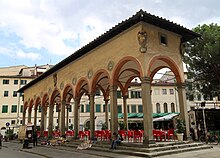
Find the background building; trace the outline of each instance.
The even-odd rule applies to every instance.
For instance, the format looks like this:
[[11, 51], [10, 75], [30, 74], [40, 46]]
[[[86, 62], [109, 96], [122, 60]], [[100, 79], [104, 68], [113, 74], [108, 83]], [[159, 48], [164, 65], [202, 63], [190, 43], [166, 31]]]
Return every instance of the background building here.
[[17, 90], [28, 83], [35, 78], [40, 75], [51, 67], [50, 65], [45, 65], [30, 67], [28, 67], [24, 65], [19, 65], [21, 66], [15, 66], [0, 68], [0, 127], [2, 128], [6, 127], [6, 123], [11, 127], [16, 127], [22, 124], [22, 117], [23, 105], [22, 94], [17, 93]]

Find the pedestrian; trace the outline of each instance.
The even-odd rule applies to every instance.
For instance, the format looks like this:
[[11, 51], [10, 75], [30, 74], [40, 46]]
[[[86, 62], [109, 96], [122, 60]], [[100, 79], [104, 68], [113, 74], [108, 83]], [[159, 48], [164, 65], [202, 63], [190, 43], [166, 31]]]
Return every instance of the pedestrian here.
[[0, 132], [0, 149], [2, 149], [2, 146], [3, 136]]
[[109, 149], [116, 149], [117, 144], [120, 144], [121, 142], [121, 138], [119, 134], [116, 134], [114, 131], [112, 139], [111, 148]]
[[38, 130], [34, 131], [33, 136], [33, 145], [34, 147], [37, 146], [37, 131]]

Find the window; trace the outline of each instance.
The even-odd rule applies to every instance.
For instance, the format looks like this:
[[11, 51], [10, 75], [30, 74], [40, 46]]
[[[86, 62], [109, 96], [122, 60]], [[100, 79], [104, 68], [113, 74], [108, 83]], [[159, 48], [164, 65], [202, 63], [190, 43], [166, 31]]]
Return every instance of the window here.
[[17, 97], [17, 91], [13, 91], [13, 97]]
[[162, 94], [165, 95], [167, 94], [167, 89], [162, 89]]
[[96, 96], [100, 96], [101, 94], [99, 89], [97, 89], [96, 92]]
[[41, 106], [39, 104], [38, 109], [39, 114], [42, 110]]
[[156, 112], [158, 113], [162, 112], [160, 110], [160, 104], [158, 103], [156, 103]]
[[84, 104], [81, 104], [81, 111], [83, 114], [84, 110]]
[[70, 103], [68, 111], [71, 112], [72, 112], [72, 105]]
[[18, 80], [14, 80], [14, 85], [18, 85]]
[[103, 112], [107, 111], [105, 110], [106, 104], [103, 104]]
[[90, 105], [88, 104], [86, 104], [86, 112], [90, 112]]
[[164, 113], [168, 113], [168, 108], [167, 103], [164, 103]]
[[22, 120], [20, 120], [20, 124], [22, 124]]
[[160, 37], [160, 44], [165, 45], [167, 45], [167, 36], [164, 34], [159, 33]]
[[12, 113], [16, 113], [17, 111], [17, 105], [12, 105], [11, 112]]
[[131, 98], [141, 98], [141, 92], [139, 91], [131, 91]]
[[4, 91], [4, 97], [8, 97], [9, 93], [9, 91]]
[[14, 125], [16, 121], [15, 120], [11, 120], [11, 124]]
[[171, 112], [175, 112], [175, 104], [173, 103], [171, 103]]
[[110, 112], [110, 104], [108, 104], [108, 112]]
[[138, 105], [138, 111], [139, 113], [143, 113], [143, 106], [142, 105]]
[[117, 91], [117, 98], [121, 98], [122, 96], [121, 91]]
[[96, 112], [101, 112], [101, 104], [96, 104]]
[[23, 85], [27, 84], [27, 80], [21, 80], [21, 85]]
[[2, 113], [8, 113], [8, 105], [3, 105], [2, 108]]
[[122, 105], [118, 105], [117, 109], [118, 107], [118, 113], [122, 113]]
[[131, 113], [136, 113], [136, 105], [131, 105]]
[[171, 95], [175, 94], [174, 93], [174, 89], [169, 89]]
[[127, 113], [130, 113], [130, 107], [131, 106], [127, 105]]
[[23, 105], [21, 105], [20, 107], [20, 111], [22, 114], [23, 110]]
[[160, 93], [159, 89], [157, 88], [154, 89], [154, 94], [157, 95], [161, 94]]
[[3, 79], [3, 84], [9, 84], [9, 80], [7, 80]]

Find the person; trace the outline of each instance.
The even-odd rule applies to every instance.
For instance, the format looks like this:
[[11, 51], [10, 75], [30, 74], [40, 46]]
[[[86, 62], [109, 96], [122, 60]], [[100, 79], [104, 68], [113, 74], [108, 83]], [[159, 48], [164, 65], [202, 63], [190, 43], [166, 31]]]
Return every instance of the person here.
[[112, 139], [111, 148], [109, 149], [116, 149], [117, 144], [120, 144], [121, 142], [121, 138], [119, 134], [116, 134], [114, 131]]
[[33, 134], [33, 145], [34, 147], [37, 146], [37, 132], [36, 130]]
[[2, 149], [2, 141], [3, 137], [1, 133], [0, 134], [0, 149]]

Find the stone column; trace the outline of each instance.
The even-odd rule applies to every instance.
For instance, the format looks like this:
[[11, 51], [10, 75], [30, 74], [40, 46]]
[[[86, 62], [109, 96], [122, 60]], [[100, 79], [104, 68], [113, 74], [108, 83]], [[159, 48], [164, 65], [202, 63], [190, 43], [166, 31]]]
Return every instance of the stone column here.
[[188, 113], [187, 111], [186, 98], [185, 85], [183, 84], [178, 84], [177, 86], [178, 90], [179, 104], [180, 113], [180, 117], [185, 121], [186, 129], [186, 135], [187, 139], [188, 139], [192, 138], [190, 137], [189, 124]]
[[43, 136], [43, 132], [45, 129], [45, 110], [46, 110], [44, 106], [42, 106], [41, 109], [41, 116], [40, 129], [40, 135]]
[[123, 98], [123, 107], [124, 113], [123, 111], [124, 115], [124, 125], [126, 126], [125, 129], [126, 130], [128, 130], [128, 122], [127, 109], [127, 101], [128, 95], [124, 95]]
[[74, 138], [77, 139], [78, 139], [79, 124], [79, 111], [78, 111], [80, 99], [79, 98], [75, 98], [74, 101]]
[[66, 103], [64, 99], [61, 103], [61, 119], [60, 123], [62, 124], [60, 124], [61, 136], [65, 136], [65, 111]]
[[90, 94], [89, 96], [90, 102], [90, 133], [91, 131], [90, 136], [92, 141], [94, 138], [95, 124], [95, 117], [94, 112], [95, 114], [94, 107], [94, 103], [95, 105], [94, 98], [95, 95], [94, 94]]
[[26, 110], [23, 111], [22, 120], [22, 124], [24, 127], [25, 123], [26, 113]]
[[48, 117], [48, 113], [47, 115], [48, 111], [47, 113], [48, 109], [48, 104], [46, 107], [45, 105], [44, 114], [44, 131], [48, 125], [49, 118]]
[[111, 86], [110, 87], [110, 105], [111, 121], [111, 136], [114, 132], [118, 133], [118, 116], [117, 101], [117, 86], [115, 85]]
[[155, 142], [153, 138], [153, 123], [152, 112], [153, 114], [151, 99], [151, 81], [149, 77], [142, 77], [141, 80], [142, 97], [143, 111], [143, 117], [144, 129], [144, 133], [143, 144], [150, 145], [148, 144], [155, 143]]
[[70, 103], [66, 105], [66, 127], [67, 131], [69, 127], [69, 110], [71, 105], [70, 104]]
[[53, 125], [53, 121], [54, 109], [54, 105], [49, 105], [49, 119], [48, 132], [48, 137], [51, 138], [52, 137]]
[[109, 129], [109, 120], [108, 109], [108, 105], [109, 99], [105, 99], [104, 102], [105, 100], [105, 118], [106, 128]]
[[37, 106], [34, 112], [34, 129], [36, 132], [37, 120], [37, 110], [38, 112], [37, 108]]
[[31, 123], [31, 115], [32, 111], [31, 110], [33, 109], [29, 110], [28, 111], [28, 123]]
[[61, 111], [60, 107], [61, 109], [60, 105], [56, 105], [57, 107], [56, 106], [56, 110], [58, 113], [58, 117], [57, 115], [58, 121], [58, 129], [62, 128], [61, 127]]

